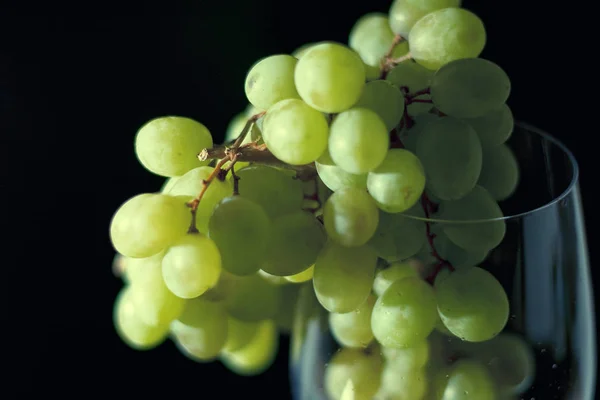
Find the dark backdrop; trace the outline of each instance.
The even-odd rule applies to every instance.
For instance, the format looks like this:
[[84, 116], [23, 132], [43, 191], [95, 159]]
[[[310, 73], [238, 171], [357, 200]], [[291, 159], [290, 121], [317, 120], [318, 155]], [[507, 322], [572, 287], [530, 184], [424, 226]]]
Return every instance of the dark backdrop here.
[[[159, 115], [175, 114], [192, 117], [206, 124], [219, 141], [230, 118], [246, 106], [243, 85], [246, 72], [254, 61], [269, 54], [290, 52], [304, 43], [322, 40], [347, 41], [348, 32], [358, 17], [369, 11], [387, 11], [390, 0], [352, 2], [337, 0], [305, 0], [296, 3], [271, 0], [198, 1], [179, 7], [168, 3], [131, 14], [121, 4], [112, 12], [99, 10], [79, 15], [69, 7], [44, 15], [0, 13], [1, 195], [5, 243], [2, 275], [2, 329], [9, 337], [4, 343], [5, 357], [0, 358], [8, 375], [8, 398], [59, 394], [87, 398], [93, 395], [154, 394], [160, 393], [208, 398], [228, 398], [241, 391], [260, 398], [287, 399], [287, 341], [282, 341], [281, 354], [274, 367], [258, 378], [241, 378], [227, 372], [220, 364], [200, 365], [181, 357], [170, 342], [146, 354], [129, 349], [119, 341], [112, 327], [112, 302], [122, 283], [111, 275], [112, 249], [107, 236], [110, 216], [124, 200], [137, 193], [156, 191], [164, 180], [145, 171], [138, 163], [133, 152], [134, 133], [144, 122]], [[512, 78], [513, 90], [509, 103], [518, 119], [525, 120], [558, 136], [574, 151], [582, 167], [583, 196], [590, 236], [596, 214], [593, 201], [596, 179], [594, 104], [586, 101], [592, 82], [592, 38], [583, 31], [593, 29], [566, 8], [549, 8], [548, 2], [507, 0], [500, 2], [465, 1], [464, 5], [480, 15], [488, 29], [488, 44], [482, 56], [501, 64]]]

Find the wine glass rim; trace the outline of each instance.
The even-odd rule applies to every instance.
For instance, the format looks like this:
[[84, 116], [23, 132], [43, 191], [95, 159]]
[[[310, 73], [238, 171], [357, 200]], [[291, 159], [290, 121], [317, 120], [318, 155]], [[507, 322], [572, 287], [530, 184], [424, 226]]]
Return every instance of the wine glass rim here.
[[566, 145], [550, 134], [528, 123], [521, 121], [515, 121], [515, 126], [533, 133], [541, 137], [546, 141], [551, 143], [562, 151], [567, 156], [573, 172], [571, 180], [563, 192], [546, 203], [531, 210], [495, 218], [472, 220], [449, 220], [438, 218], [429, 218], [403, 214], [408, 218], [427, 222], [458, 225], [456, 224], [470, 224], [500, 221], [505, 221], [523, 218], [549, 208], [558, 203], [570, 195], [577, 185], [579, 177], [579, 167], [576, 158]]

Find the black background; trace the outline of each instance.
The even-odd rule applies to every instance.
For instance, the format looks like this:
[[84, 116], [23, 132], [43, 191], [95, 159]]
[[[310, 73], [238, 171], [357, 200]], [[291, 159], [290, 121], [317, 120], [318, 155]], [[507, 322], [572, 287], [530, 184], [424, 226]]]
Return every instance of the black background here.
[[[8, 335], [0, 361], [8, 373], [8, 398], [21, 398], [34, 394], [86, 398], [93, 395], [156, 394], [190, 395], [199, 398], [228, 398], [240, 392], [261, 398], [287, 399], [287, 341], [283, 340], [277, 364], [261, 377], [241, 378], [227, 372], [220, 364], [200, 365], [182, 358], [169, 341], [151, 352], [134, 352], [121, 343], [112, 327], [112, 302], [122, 283], [111, 275], [113, 252], [107, 235], [112, 214], [122, 202], [136, 193], [157, 191], [164, 179], [144, 171], [133, 153], [133, 138], [137, 129], [150, 118], [171, 114], [191, 117], [207, 125], [219, 143], [230, 118], [247, 106], [243, 88], [246, 71], [258, 58], [277, 53], [289, 53], [302, 44], [322, 40], [344, 41], [357, 18], [369, 11], [388, 11], [390, 0], [351, 1], [307, 0], [296, 2], [269, 0], [208, 2], [199, 0], [178, 7], [172, 1], [153, 8], [149, 3], [131, 13], [123, 7], [103, 10], [91, 8], [84, 15], [66, 6], [53, 14], [18, 14], [12, 11], [0, 13], [0, 181], [4, 235], [1, 314], [2, 330]], [[539, 1], [516, 1], [489, 2], [464, 0], [464, 6], [476, 12], [486, 24], [489, 40], [482, 56], [500, 64], [512, 79], [513, 89], [509, 104], [516, 116], [559, 137], [580, 160], [583, 199], [594, 266], [593, 222], [597, 219], [593, 193], [596, 188], [597, 105], [587, 99], [593, 88], [594, 64], [592, 25], [585, 24], [583, 15]]]

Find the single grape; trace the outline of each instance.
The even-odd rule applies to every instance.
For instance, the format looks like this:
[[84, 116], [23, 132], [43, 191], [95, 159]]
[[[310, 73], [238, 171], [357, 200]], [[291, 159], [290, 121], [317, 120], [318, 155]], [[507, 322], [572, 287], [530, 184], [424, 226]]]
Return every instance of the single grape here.
[[247, 322], [239, 320], [228, 315], [227, 320], [228, 327], [227, 330], [227, 337], [224, 345], [223, 350], [227, 352], [233, 352], [249, 344], [257, 333], [261, 322]]
[[235, 318], [247, 322], [254, 322], [274, 318], [277, 313], [282, 294], [281, 288], [270, 283], [257, 274], [241, 277], [232, 276], [232, 279], [228, 282], [229, 288], [226, 292], [227, 294], [224, 300], [229, 314]]
[[[379, 223], [376, 231], [368, 243], [375, 249], [379, 257], [389, 262], [393, 262], [405, 260], [417, 254], [423, 247], [426, 242], [426, 226], [424, 222], [403, 214], [391, 214], [380, 211]], [[420, 205], [418, 202], [413, 208], [421, 209]]]
[[383, 360], [380, 354], [376, 351], [366, 352], [363, 350], [347, 348], [343, 348], [335, 354], [325, 368], [324, 382], [325, 390], [330, 399], [342, 400], [342, 394], [349, 382], [352, 382], [353, 390], [349, 390], [352, 394], [351, 400], [372, 400], [379, 387], [381, 379], [381, 373], [383, 366]]
[[373, 284], [373, 291], [379, 298], [392, 283], [398, 280], [410, 277], [417, 277], [419, 276], [417, 271], [413, 264], [409, 262], [398, 262], [392, 264], [386, 268], [377, 272]]
[[413, 125], [408, 129], [403, 129], [400, 134], [400, 138], [405, 148], [411, 152], [416, 153], [417, 145], [419, 139], [421, 135], [420, 132], [431, 122], [441, 118], [439, 115], [432, 113], [428, 112], [416, 116], [413, 120]]
[[257, 108], [265, 110], [280, 101], [287, 99], [298, 99], [299, 96], [294, 83], [294, 71], [298, 60], [294, 56], [281, 54], [279, 55], [273, 55], [262, 59], [252, 66], [246, 77], [245, 84], [245, 92], [249, 102]]
[[377, 114], [385, 124], [388, 132], [394, 129], [400, 122], [404, 113], [404, 106], [405, 102], [404, 95], [396, 86], [384, 80], [377, 80], [366, 83], [361, 96], [355, 106], [356, 107], [365, 108], [369, 109]]
[[382, 353], [386, 360], [388, 365], [392, 365], [396, 371], [407, 371], [419, 369], [425, 367], [429, 361], [431, 350], [429, 340], [423, 340], [410, 347], [402, 348], [381, 347]]
[[290, 54], [298, 59], [299, 59], [312, 47], [318, 43], [307, 43], [302, 45], [296, 49]]
[[389, 10], [390, 26], [393, 32], [400, 35], [405, 38], [409, 38], [409, 33], [416, 22], [426, 15], [437, 10], [450, 7], [460, 7], [462, 0], [395, 0]]
[[514, 154], [510, 148], [504, 144], [484, 150], [483, 157], [482, 170], [477, 184], [486, 189], [496, 201], [500, 201], [505, 200], [511, 196], [517, 188], [520, 177], [520, 172], [518, 162]]
[[454, 244], [443, 231], [443, 223], [431, 230], [435, 233], [434, 246], [440, 257], [446, 260], [455, 268], [466, 268], [476, 266], [485, 260], [489, 252], [481, 250], [469, 252]]
[[[407, 90], [408, 93], [414, 93], [429, 87], [433, 72], [415, 62], [409, 62], [408, 61], [399, 64], [387, 73], [386, 80], [398, 88]], [[408, 113], [411, 117], [428, 113], [433, 105], [426, 103], [415, 102], [408, 105], [407, 109]], [[430, 99], [430, 95], [420, 95], [418, 99]]]
[[376, 397], [375, 400], [383, 399], [388, 400], [423, 400], [427, 390], [428, 381], [425, 370], [422, 368], [409, 369], [401, 367], [396, 364], [386, 363], [383, 369], [381, 377], [381, 386], [378, 393], [380, 397]]
[[145, 273], [146, 268], [154, 268], [157, 266], [161, 269], [162, 261], [164, 254], [164, 250], [158, 253], [149, 257], [141, 258], [133, 258], [121, 256], [123, 260], [123, 264], [124, 268], [123, 273], [123, 278], [125, 282], [130, 283], [134, 282], [138, 276]]
[[514, 128], [514, 118], [512, 112], [508, 106], [504, 103], [500, 108], [496, 109], [476, 118], [467, 118], [463, 120], [471, 125], [478, 135], [484, 149], [491, 148], [506, 142], [512, 133]]
[[351, 187], [361, 189], [366, 189], [367, 175], [365, 174], [352, 174], [345, 171], [334, 163], [327, 149], [315, 163], [318, 175], [325, 185], [334, 192], [346, 187]]
[[456, 362], [450, 370], [441, 400], [470, 400], [474, 399], [481, 400], [496, 400], [496, 394], [493, 382], [484, 365], [476, 361], [465, 359]]
[[332, 313], [329, 314], [329, 325], [333, 336], [338, 343], [344, 347], [361, 348], [365, 348], [370, 344], [374, 337], [371, 328], [371, 316], [376, 297], [370, 294], [366, 301], [361, 304], [356, 310], [344, 314]]

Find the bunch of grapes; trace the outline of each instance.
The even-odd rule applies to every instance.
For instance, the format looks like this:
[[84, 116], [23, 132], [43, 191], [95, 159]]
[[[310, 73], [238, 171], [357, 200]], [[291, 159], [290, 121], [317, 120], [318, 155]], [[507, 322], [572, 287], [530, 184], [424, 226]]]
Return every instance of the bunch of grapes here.
[[510, 315], [508, 296], [499, 282], [485, 267], [485, 259], [504, 239], [506, 228], [499, 202], [509, 198], [519, 184], [519, 170], [515, 156], [505, 144], [513, 130], [513, 115], [506, 104], [512, 84], [500, 66], [479, 57], [487, 40], [483, 22], [456, 0], [395, 0], [388, 15], [373, 12], [360, 18], [351, 30], [348, 45], [332, 42], [309, 43], [291, 54], [265, 57], [250, 68], [244, 85], [250, 107], [231, 120], [224, 145], [214, 145], [209, 129], [192, 119], [174, 116], [157, 118], [142, 126], [134, 141], [139, 162], [151, 172], [168, 178], [159, 192], [138, 194], [125, 202], [114, 214], [109, 232], [117, 254], [115, 263], [126, 284], [115, 302], [115, 325], [122, 339], [134, 349], [151, 349], [170, 337], [186, 357], [202, 362], [219, 360], [239, 375], [259, 374], [271, 365], [277, 352], [279, 333], [290, 333], [299, 293], [307, 288], [329, 315], [329, 327], [340, 348], [325, 369], [325, 390], [331, 399], [481, 400], [506, 399], [522, 393], [533, 373], [532, 351], [519, 336], [503, 332]]

